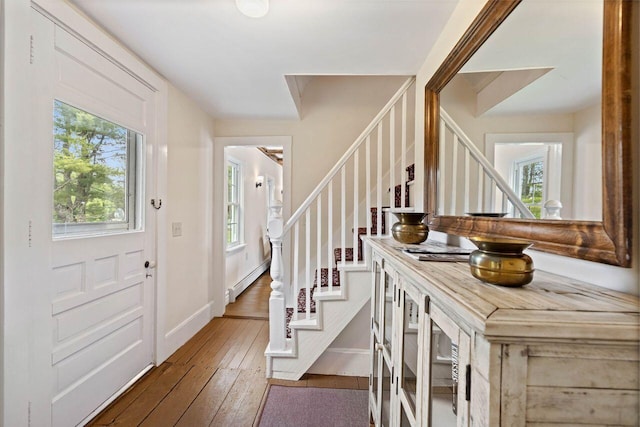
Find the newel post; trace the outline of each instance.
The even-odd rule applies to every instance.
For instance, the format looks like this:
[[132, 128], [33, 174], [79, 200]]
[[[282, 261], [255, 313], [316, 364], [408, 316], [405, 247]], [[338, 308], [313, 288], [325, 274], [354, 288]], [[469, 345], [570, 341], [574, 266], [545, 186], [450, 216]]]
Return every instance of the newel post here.
[[286, 304], [283, 286], [284, 268], [282, 254], [282, 241], [284, 225], [282, 215], [282, 201], [274, 201], [270, 209], [268, 224], [268, 232], [269, 238], [272, 244], [272, 253], [270, 273], [272, 279], [271, 286], [272, 290], [270, 295], [269, 304], [269, 334], [270, 342], [269, 347], [271, 351], [281, 351], [286, 350]]

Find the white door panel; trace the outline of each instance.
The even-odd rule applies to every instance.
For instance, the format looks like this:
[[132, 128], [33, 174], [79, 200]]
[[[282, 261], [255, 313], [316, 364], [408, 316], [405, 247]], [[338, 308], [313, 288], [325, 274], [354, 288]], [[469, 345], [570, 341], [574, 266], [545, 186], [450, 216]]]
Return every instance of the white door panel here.
[[[42, 136], [36, 142], [53, 165], [52, 135], [53, 100], [58, 100], [139, 133], [144, 136], [144, 146], [139, 152], [143, 185], [139, 187], [138, 219], [141, 223], [136, 231], [72, 238], [48, 238], [45, 242], [51, 257], [36, 268], [48, 269], [47, 282], [39, 285], [48, 296], [48, 324], [35, 326], [36, 335], [50, 336], [49, 359], [35, 358], [35, 372], [49, 371], [44, 376], [50, 383], [50, 424], [54, 426], [70, 426], [77, 425], [153, 362], [154, 312], [154, 271], [144, 268], [145, 261], [155, 258], [155, 210], [144, 203], [155, 191], [153, 147], [155, 137], [155, 92], [100, 53], [34, 11], [34, 25], [48, 29], [38, 30], [34, 64], [36, 77], [51, 80], [50, 93], [40, 94], [44, 104], [38, 108], [35, 120]], [[53, 173], [49, 169], [39, 172], [37, 182], [50, 190], [50, 196], [41, 198], [38, 208], [41, 223], [51, 223], [53, 200]]]

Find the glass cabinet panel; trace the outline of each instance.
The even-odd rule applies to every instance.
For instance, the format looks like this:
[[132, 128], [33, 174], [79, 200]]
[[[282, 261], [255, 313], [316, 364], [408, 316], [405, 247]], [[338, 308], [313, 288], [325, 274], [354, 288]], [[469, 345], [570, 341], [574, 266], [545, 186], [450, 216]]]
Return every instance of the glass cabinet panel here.
[[404, 407], [401, 407], [401, 411], [400, 426], [403, 427], [412, 427], [412, 425], [404, 409]]
[[374, 286], [373, 290], [372, 307], [373, 325], [376, 332], [380, 330], [380, 294], [382, 269], [378, 262], [374, 262]]
[[430, 383], [430, 427], [451, 427], [468, 425], [469, 403], [466, 399], [465, 386], [465, 376], [466, 368], [469, 362], [469, 349], [470, 343], [469, 336], [460, 329], [440, 310], [432, 307], [430, 325], [431, 344]]
[[384, 312], [383, 314], [384, 318], [384, 326], [383, 339], [384, 345], [390, 355], [392, 351], [392, 323], [393, 319], [394, 289], [394, 285], [392, 276], [388, 272], [384, 271]]
[[387, 365], [383, 359], [382, 368], [382, 388], [381, 411], [381, 425], [387, 427], [391, 425], [391, 392], [392, 388], [391, 379], [391, 373]]
[[404, 316], [402, 339], [403, 341], [401, 359], [402, 365], [402, 376], [400, 384], [409, 406], [407, 409], [414, 415], [416, 414], [416, 404], [417, 380], [419, 357], [418, 359], [419, 351], [418, 338], [420, 309], [419, 305], [408, 293], [404, 292]]
[[431, 344], [432, 348], [431, 359], [431, 426], [436, 427], [456, 427], [456, 421], [457, 383], [453, 380], [457, 378], [457, 360], [453, 360], [451, 350], [453, 337], [449, 337], [438, 325], [435, 321], [431, 321]]

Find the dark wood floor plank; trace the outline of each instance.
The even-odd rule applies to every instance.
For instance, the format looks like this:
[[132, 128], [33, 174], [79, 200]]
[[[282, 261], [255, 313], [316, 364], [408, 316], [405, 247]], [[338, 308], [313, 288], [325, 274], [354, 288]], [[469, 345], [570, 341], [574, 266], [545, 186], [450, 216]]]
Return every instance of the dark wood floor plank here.
[[333, 388], [342, 389], [358, 389], [358, 381], [356, 377], [339, 376], [331, 375], [325, 375], [309, 374], [307, 380], [307, 385], [310, 387]]
[[360, 390], [368, 390], [369, 388], [369, 378], [367, 377], [357, 377], [358, 387]]
[[267, 379], [259, 372], [241, 370], [238, 377], [222, 405], [209, 426], [231, 426], [238, 427], [251, 426], [257, 414], [262, 398], [267, 386]]
[[163, 374], [165, 370], [171, 366], [170, 364], [163, 364], [158, 367], [155, 367], [146, 374], [106, 408], [86, 426], [101, 426], [110, 425], [115, 419], [119, 415], [126, 410], [128, 406], [142, 394], [152, 384]]
[[220, 363], [220, 366], [224, 368], [237, 369], [248, 352], [259, 333], [264, 322], [259, 320], [249, 320], [250, 324], [248, 329], [244, 335], [235, 343], [225, 357]]
[[268, 323], [265, 321], [251, 347], [242, 361], [238, 369], [249, 370], [253, 370], [262, 372], [266, 372], [266, 361], [264, 353], [269, 340], [269, 336]]
[[136, 426], [142, 422], [170, 392], [190, 370], [191, 366], [171, 364], [159, 378], [154, 382], [118, 416], [115, 419], [110, 425], [115, 426]]
[[308, 386], [306, 378], [303, 377], [301, 380], [297, 380], [297, 381], [292, 380], [276, 379], [272, 378], [268, 380], [270, 385], [288, 386], [291, 387], [306, 387]]
[[180, 427], [208, 426], [215, 416], [237, 378], [240, 372], [239, 370], [218, 369], [213, 376], [180, 419], [176, 425]]
[[263, 403], [268, 384], [263, 372], [253, 371], [244, 371], [247, 372], [252, 372], [252, 385], [249, 389], [249, 393], [244, 398], [239, 413], [235, 418], [239, 425], [253, 426], [258, 416], [258, 413]]
[[189, 363], [191, 359], [202, 347], [206, 345], [207, 341], [211, 339], [217, 335], [218, 331], [226, 325], [226, 319], [222, 318], [214, 318], [193, 337], [189, 340], [168, 358], [166, 362], [173, 363], [180, 363], [184, 364]]
[[145, 419], [141, 425], [145, 427], [153, 427], [163, 425], [173, 425], [179, 420], [189, 407], [214, 374], [217, 369], [208, 365], [193, 365], [189, 371], [181, 380], [154, 409]]
[[248, 288], [237, 298], [235, 302], [227, 305], [225, 309], [225, 317], [239, 318], [268, 319], [269, 308], [268, 303], [271, 290], [271, 279], [269, 271], [266, 271]]
[[207, 365], [216, 368], [220, 367], [220, 362], [226, 357], [230, 350], [238, 344], [238, 340], [241, 340], [249, 330], [250, 326], [249, 320], [241, 319], [229, 319], [232, 320], [227, 328], [221, 329], [217, 338], [213, 340], [195, 356], [192, 359], [191, 363], [195, 365]]

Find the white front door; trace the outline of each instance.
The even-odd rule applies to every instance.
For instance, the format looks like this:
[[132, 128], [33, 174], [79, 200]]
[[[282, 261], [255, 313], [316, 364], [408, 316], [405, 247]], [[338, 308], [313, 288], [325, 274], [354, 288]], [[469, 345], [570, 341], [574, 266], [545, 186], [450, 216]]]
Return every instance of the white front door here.
[[145, 261], [155, 262], [155, 211], [149, 203], [155, 191], [154, 166], [155, 116], [154, 91], [107, 57], [34, 10], [34, 32], [33, 73], [38, 86], [38, 102], [34, 115], [35, 139], [45, 168], [33, 168], [38, 188], [33, 189], [38, 201], [34, 221], [49, 230], [48, 237], [33, 242], [42, 246], [43, 263], [34, 267], [43, 271], [43, 282], [33, 285], [45, 295], [34, 307], [34, 349], [47, 350], [32, 357], [34, 370], [42, 373], [49, 385], [43, 394], [47, 414], [42, 421], [55, 426], [77, 425], [153, 362], [154, 336], [154, 268], [145, 268]]

